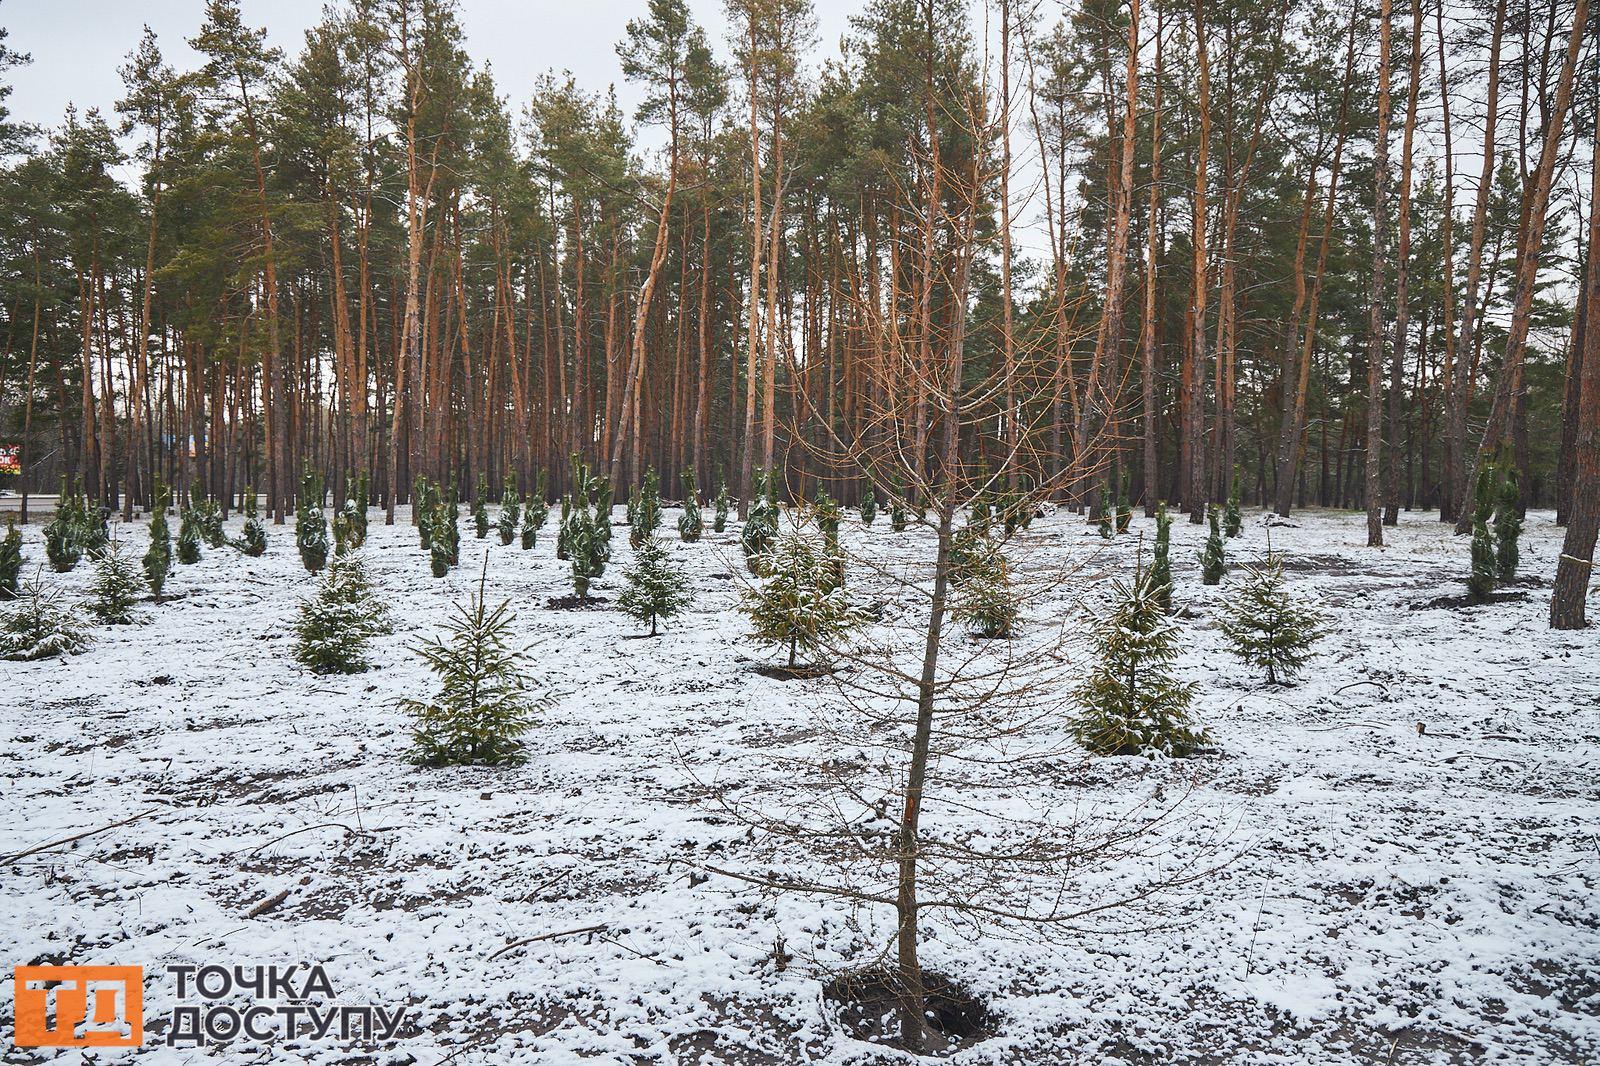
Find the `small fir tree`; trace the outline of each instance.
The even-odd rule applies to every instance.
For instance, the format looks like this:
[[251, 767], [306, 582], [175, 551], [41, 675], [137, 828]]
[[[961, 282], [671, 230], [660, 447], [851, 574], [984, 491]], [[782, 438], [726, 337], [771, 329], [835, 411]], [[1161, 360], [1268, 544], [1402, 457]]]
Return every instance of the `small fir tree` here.
[[76, 654], [85, 649], [93, 638], [89, 625], [73, 606], [63, 601], [59, 590], [45, 588], [41, 571], [22, 585], [15, 603], [0, 620], [0, 660], [25, 661]]
[[714, 532], [719, 533], [725, 532], [730, 511], [731, 500], [725, 478], [720, 478], [718, 492], [715, 499], [715, 506], [713, 528]]
[[0, 600], [14, 599], [18, 592], [19, 575], [24, 561], [22, 546], [23, 539], [21, 531], [16, 527], [13, 520], [8, 517], [6, 535], [0, 539]]
[[1171, 614], [1172, 606], [1172, 579], [1170, 563], [1170, 542], [1172, 519], [1163, 502], [1158, 505], [1156, 520], [1157, 524], [1152, 563], [1149, 578], [1152, 588], [1164, 612]]
[[685, 469], [681, 475], [683, 490], [683, 513], [677, 522], [681, 540], [691, 543], [697, 542], [703, 534], [704, 524], [701, 513], [695, 476], [693, 470]]
[[321, 477], [308, 466], [301, 479], [301, 487], [296, 510], [296, 545], [305, 570], [316, 574], [326, 565], [329, 553], [329, 530], [322, 506], [323, 487]]
[[1114, 514], [1111, 495], [1109, 488], [1102, 486], [1099, 497], [1098, 508], [1098, 533], [1104, 539], [1111, 539], [1114, 535]]
[[89, 610], [103, 624], [124, 625], [133, 623], [132, 609], [146, 591], [147, 584], [141, 568], [121, 542], [113, 541], [96, 557], [94, 577], [89, 586], [90, 601]]
[[828, 560], [829, 571], [836, 586], [843, 586], [845, 573], [844, 555], [840, 541], [840, 530], [843, 518], [842, 509], [837, 501], [819, 487], [814, 507], [817, 525], [823, 539], [823, 548]]
[[661, 521], [661, 506], [659, 488], [659, 478], [654, 468], [649, 468], [646, 473], [643, 485], [637, 496], [630, 524], [630, 545], [637, 550], [659, 528]]
[[1095, 660], [1088, 677], [1073, 695], [1079, 712], [1070, 725], [1075, 738], [1088, 750], [1102, 756], [1159, 753], [1175, 757], [1188, 756], [1207, 741], [1204, 732], [1192, 723], [1187, 712], [1197, 685], [1179, 681], [1170, 669], [1179, 655], [1178, 627], [1167, 615], [1162, 587], [1156, 584], [1153, 570], [1136, 576], [1131, 586], [1113, 579], [1110, 608], [1099, 619], [1090, 638]]
[[487, 486], [484, 476], [479, 475], [476, 484], [476, 491], [473, 496], [472, 504], [470, 509], [474, 525], [474, 531], [477, 539], [484, 539], [488, 536], [489, 524], [486, 506]]
[[434, 522], [439, 502], [438, 495], [434, 487], [425, 477], [419, 476], [414, 484], [412, 497], [416, 528], [418, 533], [420, 548], [424, 551], [431, 551], [434, 528]]
[[499, 513], [496, 525], [501, 544], [509, 546], [517, 536], [520, 517], [520, 503], [513, 474], [507, 473], [503, 487]]
[[373, 638], [391, 631], [387, 607], [376, 598], [362, 555], [357, 550], [336, 555], [327, 568], [313, 593], [301, 601], [293, 628], [296, 639], [294, 653], [297, 660], [317, 674], [362, 672], [368, 668], [368, 647]]
[[245, 517], [241, 536], [234, 546], [243, 554], [254, 557], [261, 557], [266, 551], [266, 532], [258, 513], [257, 496], [253, 488], [246, 487], [244, 499], [244, 511]]
[[751, 622], [753, 638], [763, 644], [787, 648], [787, 667], [795, 669], [799, 652], [815, 659], [827, 644], [853, 626], [856, 618], [836, 580], [825, 549], [819, 541], [798, 530], [780, 535], [767, 554], [766, 579], [742, 591], [741, 608]]
[[368, 531], [369, 488], [368, 475], [364, 472], [357, 476], [353, 475], [347, 478], [346, 498], [343, 509], [347, 521], [349, 546], [355, 550], [364, 546]]
[[1324, 635], [1325, 620], [1321, 613], [1298, 601], [1287, 592], [1281, 558], [1270, 551], [1259, 567], [1246, 566], [1246, 576], [1237, 594], [1223, 604], [1219, 621], [1220, 630], [1232, 643], [1234, 654], [1252, 666], [1265, 669], [1268, 684], [1294, 679], [1309, 660], [1313, 644]]
[[1119, 534], [1128, 533], [1131, 527], [1132, 514], [1128, 478], [1125, 473], [1119, 480], [1119, 489], [1117, 503], [1116, 529]]
[[176, 556], [178, 561], [185, 565], [193, 565], [201, 559], [201, 544], [199, 516], [193, 508], [189, 507], [182, 510], [180, 528], [176, 544]]
[[891, 491], [890, 509], [891, 531], [896, 533], [903, 532], [907, 527], [908, 522], [904, 499], [904, 484], [896, 475]]
[[1209, 528], [1208, 538], [1200, 555], [1203, 583], [1211, 587], [1219, 584], [1226, 570], [1225, 551], [1219, 525], [1219, 517], [1216, 505], [1207, 505]]
[[605, 549], [598, 530], [599, 518], [585, 505], [574, 510], [569, 528], [568, 547], [574, 592], [579, 600], [586, 602], [589, 597], [591, 582], [603, 574], [605, 563]]
[[591, 481], [592, 491], [589, 498], [593, 511], [594, 534], [598, 544], [597, 569], [595, 576], [600, 576], [611, 557], [613, 494], [613, 489], [609, 478], [597, 477]]
[[635, 565], [625, 572], [626, 585], [619, 599], [620, 608], [633, 618], [649, 624], [651, 637], [657, 636], [657, 621], [673, 618], [692, 602], [686, 579], [662, 545], [652, 536], [635, 553]]
[[1231, 539], [1239, 535], [1242, 531], [1242, 520], [1240, 490], [1240, 480], [1236, 474], [1232, 480], [1232, 484], [1226, 504], [1223, 526], [1226, 538]]
[[522, 519], [520, 529], [520, 545], [523, 550], [531, 550], [535, 545], [540, 524], [536, 509], [536, 504], [533, 498], [525, 498], [522, 503]]
[[413, 758], [424, 766], [519, 763], [524, 757], [521, 738], [533, 725], [537, 714], [551, 702], [547, 695], [534, 693], [522, 668], [523, 656], [511, 646], [515, 617], [508, 600], [491, 609], [486, 602], [487, 553], [478, 589], [467, 605], [456, 604], [444, 636], [436, 637], [416, 649], [440, 683], [437, 695], [431, 700], [403, 699], [400, 704], [415, 720]]
[[68, 494], [64, 480], [54, 516], [43, 530], [46, 547], [46, 555], [52, 569], [57, 572], [68, 572], [75, 568], [82, 556], [79, 525], [74, 516], [77, 510], [76, 497]]
[[1515, 466], [1508, 466], [1500, 488], [1494, 514], [1494, 533], [1497, 577], [1501, 583], [1510, 582], [1515, 578], [1520, 558], [1518, 541], [1525, 523], [1520, 508], [1520, 497], [1517, 472]]
[[222, 508], [217, 500], [206, 498], [199, 498], [193, 502], [192, 507], [196, 513], [200, 536], [207, 547], [214, 549], [222, 547], [227, 544], [227, 538], [223, 523]]
[[158, 480], [154, 489], [150, 525], [150, 543], [142, 561], [146, 577], [152, 594], [159, 603], [161, 599], [165, 580], [171, 568], [172, 558], [171, 538], [166, 516], [167, 499], [166, 490]]
[[771, 474], [767, 471], [759, 471], [756, 477], [754, 496], [749, 514], [741, 534], [741, 547], [746, 559], [747, 565], [753, 574], [762, 576], [766, 555], [770, 550], [778, 533], [778, 511], [771, 486]]
[[1470, 597], [1476, 602], [1485, 602], [1497, 583], [1499, 566], [1489, 528], [1489, 522], [1493, 506], [1493, 471], [1491, 463], [1483, 463], [1480, 468], [1476, 489], [1471, 545], [1471, 569], [1468, 582]]
[[978, 536], [965, 561], [957, 587], [953, 611], [954, 617], [971, 635], [986, 639], [1009, 638], [1015, 636], [1020, 613], [1017, 594], [1010, 578], [1008, 562], [1000, 545], [989, 538]]
[[877, 513], [878, 507], [872, 483], [868, 480], [864, 485], [860, 501], [860, 513], [863, 524], [869, 527], [874, 523]]

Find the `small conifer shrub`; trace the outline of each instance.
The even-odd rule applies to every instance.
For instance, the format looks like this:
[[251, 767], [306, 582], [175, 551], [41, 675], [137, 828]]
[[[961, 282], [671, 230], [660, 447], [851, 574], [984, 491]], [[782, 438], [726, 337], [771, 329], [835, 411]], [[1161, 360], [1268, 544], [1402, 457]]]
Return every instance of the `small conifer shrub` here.
[[1010, 638], [1016, 634], [1020, 613], [1017, 593], [1011, 580], [1008, 562], [1000, 545], [989, 538], [978, 536], [961, 569], [953, 607], [953, 616], [971, 635], [985, 639]]
[[76, 654], [86, 648], [92, 639], [89, 625], [73, 606], [64, 602], [58, 589], [45, 589], [41, 571], [22, 585], [15, 603], [0, 619], [0, 660], [23, 661]]
[[620, 608], [633, 618], [649, 624], [651, 637], [657, 636], [657, 621], [671, 619], [692, 602], [686, 579], [674, 563], [663, 545], [652, 535], [635, 553], [634, 566], [625, 572], [626, 584], [619, 601]]
[[1119, 481], [1119, 489], [1117, 501], [1116, 530], [1119, 534], [1128, 533], [1131, 527], [1132, 511], [1129, 495], [1128, 475], [1124, 474]]
[[762, 471], [757, 474], [753, 499], [748, 517], [741, 534], [741, 547], [751, 572], [758, 576], [762, 575], [766, 556], [771, 548], [778, 533], [778, 514], [770, 471]]
[[1111, 494], [1108, 488], [1103, 486], [1100, 492], [1097, 510], [1098, 514], [1098, 533], [1104, 539], [1112, 539], [1114, 535], [1114, 523], [1115, 517]]
[[688, 468], [681, 473], [683, 489], [683, 513], [677, 522], [681, 540], [691, 543], [697, 542], [703, 534], [704, 524], [698, 499], [698, 492], [694, 472]]
[[353, 550], [336, 555], [325, 570], [313, 593], [300, 602], [294, 626], [296, 659], [315, 673], [356, 673], [368, 669], [368, 646], [373, 638], [391, 631], [387, 607], [376, 598], [361, 553]]
[[222, 507], [217, 500], [202, 497], [194, 501], [192, 505], [196, 513], [200, 536], [205, 545], [213, 549], [220, 548], [227, 544], [227, 538], [223, 523]]
[[877, 513], [878, 507], [872, 483], [868, 480], [864, 485], [860, 500], [860, 513], [863, 524], [869, 527], [874, 523]]
[[825, 547], [815, 538], [797, 530], [779, 535], [766, 555], [765, 579], [742, 591], [741, 608], [751, 622], [753, 638], [763, 644], [786, 648], [788, 669], [796, 668], [801, 651], [813, 659], [855, 623], [856, 617], [834, 575]]
[[1291, 680], [1299, 674], [1312, 654], [1312, 646], [1325, 634], [1325, 619], [1321, 613], [1291, 596], [1286, 589], [1281, 557], [1269, 551], [1261, 566], [1245, 566], [1246, 577], [1236, 594], [1223, 604], [1218, 627], [1232, 643], [1234, 654], [1250, 665], [1265, 670], [1268, 684]]
[[496, 523], [496, 530], [502, 545], [509, 546], [517, 536], [520, 519], [520, 500], [516, 487], [514, 475], [508, 472], [503, 485], [499, 512]]
[[1518, 541], [1523, 529], [1524, 521], [1520, 506], [1520, 497], [1517, 472], [1515, 466], [1508, 466], [1496, 503], [1494, 518], [1494, 532], [1497, 577], [1500, 582], [1510, 582], [1515, 578], [1520, 559]]
[[1219, 584], [1226, 570], [1226, 564], [1223, 540], [1220, 530], [1218, 512], [1215, 505], [1208, 505], [1207, 509], [1209, 526], [1209, 533], [1203, 550], [1200, 555], [1202, 567], [1202, 580], [1205, 585], [1214, 586]]
[[19, 577], [24, 558], [22, 547], [22, 533], [15, 525], [13, 520], [8, 517], [6, 534], [0, 541], [0, 600], [14, 599], [17, 595]]
[[1172, 579], [1170, 563], [1170, 542], [1172, 519], [1163, 502], [1158, 505], [1156, 520], [1157, 525], [1152, 564], [1149, 576], [1155, 594], [1165, 612], [1172, 613]]
[[1486, 601], [1498, 581], [1499, 565], [1489, 527], [1489, 522], [1493, 506], [1493, 471], [1490, 464], [1484, 463], [1480, 467], [1476, 489], [1471, 544], [1471, 569], [1468, 582], [1469, 596], [1476, 602]]
[[95, 559], [95, 575], [89, 586], [89, 611], [103, 624], [124, 625], [133, 623], [133, 608], [146, 591], [147, 585], [143, 571], [121, 542], [113, 541]]
[[52, 569], [58, 572], [68, 572], [75, 568], [82, 556], [79, 524], [75, 518], [77, 507], [77, 496], [68, 494], [64, 479], [55, 514], [43, 531], [46, 547], [46, 555]]
[[257, 496], [253, 488], [246, 487], [244, 499], [244, 522], [241, 536], [234, 546], [243, 554], [254, 557], [261, 557], [266, 551], [266, 532], [258, 513]]
[[303, 475], [296, 510], [296, 545], [305, 569], [313, 573], [319, 572], [326, 565], [330, 549], [328, 525], [322, 508], [323, 484], [320, 476], [308, 466]]
[[1073, 695], [1078, 711], [1070, 726], [1075, 737], [1087, 750], [1104, 756], [1159, 753], [1175, 757], [1188, 756], [1205, 743], [1205, 733], [1191, 722], [1187, 712], [1197, 686], [1178, 680], [1171, 668], [1179, 654], [1178, 627], [1167, 615], [1162, 588], [1155, 583], [1153, 570], [1137, 576], [1131, 585], [1113, 579], [1111, 603], [1094, 627], [1091, 639], [1094, 660], [1089, 675]]
[[185, 565], [193, 565], [201, 559], [200, 517], [193, 507], [183, 508], [180, 523], [180, 529], [176, 544], [176, 556], [178, 561]]
[[653, 467], [646, 471], [644, 483], [636, 498], [630, 518], [630, 545], [637, 550], [660, 527], [662, 511], [659, 490], [659, 476]]
[[522, 737], [533, 725], [539, 712], [550, 704], [549, 696], [535, 693], [523, 668], [523, 655], [512, 647], [514, 615], [507, 600], [492, 609], [486, 603], [487, 554], [477, 591], [466, 605], [456, 604], [444, 634], [416, 648], [438, 680], [439, 690], [432, 700], [404, 699], [400, 705], [415, 721], [413, 758], [425, 766], [516, 763], [524, 759]]
[[1232, 485], [1227, 499], [1223, 525], [1225, 536], [1230, 539], [1239, 535], [1242, 531], [1243, 522], [1241, 508], [1240, 485], [1240, 479], [1236, 475], [1232, 480]]
[[721, 478], [719, 482], [719, 488], [715, 500], [713, 531], [717, 533], [725, 532], [730, 511], [731, 500], [725, 478]]
[[167, 491], [158, 481], [154, 489], [150, 523], [150, 542], [142, 561], [147, 581], [152, 594], [159, 603], [161, 598], [165, 580], [172, 566], [172, 549], [170, 533], [166, 517]]
[[484, 539], [488, 536], [489, 524], [486, 505], [487, 487], [484, 476], [480, 475], [476, 483], [476, 489], [470, 509], [474, 525], [474, 529], [477, 539]]

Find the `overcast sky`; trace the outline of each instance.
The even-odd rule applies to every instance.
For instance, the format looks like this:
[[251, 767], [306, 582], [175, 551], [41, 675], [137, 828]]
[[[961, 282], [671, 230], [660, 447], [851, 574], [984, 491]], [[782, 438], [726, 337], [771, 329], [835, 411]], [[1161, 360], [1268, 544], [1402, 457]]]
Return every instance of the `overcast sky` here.
[[[84, 109], [96, 105], [109, 114], [123, 91], [117, 69], [149, 23], [170, 63], [181, 70], [198, 64], [185, 42], [201, 26], [205, 0], [0, 0], [0, 24], [10, 29], [9, 45], [33, 56], [33, 63], [12, 72], [11, 108], [16, 119], [48, 125], [57, 123], [69, 101]], [[630, 111], [637, 96], [622, 81], [614, 46], [623, 36], [626, 22], [643, 12], [646, 0], [461, 0], [461, 18], [472, 57], [492, 64], [500, 91], [516, 106], [528, 97], [536, 75], [550, 69], [570, 69], [584, 87], [595, 91], [616, 82], [620, 98]], [[267, 27], [270, 41], [292, 56], [301, 46], [304, 31], [319, 18], [324, 0], [241, 0], [247, 24]], [[837, 41], [860, 0], [813, 0], [818, 19], [818, 55], [836, 55]], [[723, 0], [688, 0], [695, 17], [725, 54], [727, 31]]]

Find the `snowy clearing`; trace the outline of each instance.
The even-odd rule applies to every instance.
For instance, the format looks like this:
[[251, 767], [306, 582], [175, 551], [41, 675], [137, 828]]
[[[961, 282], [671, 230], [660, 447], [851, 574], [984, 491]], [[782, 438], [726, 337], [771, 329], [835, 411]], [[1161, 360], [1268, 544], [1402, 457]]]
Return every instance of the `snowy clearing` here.
[[[817, 751], [816, 714], [840, 714], [833, 680], [776, 681], [753, 669], [775, 659], [744, 641], [736, 530], [681, 545], [669, 509], [662, 533], [691, 576], [697, 603], [653, 640], [613, 608], [630, 552], [622, 526], [593, 610], [547, 607], [571, 588], [548, 525], [531, 552], [464, 535], [461, 568], [435, 581], [409, 524], [371, 525], [370, 573], [399, 621], [366, 674], [315, 677], [292, 661], [287, 625], [310, 582], [283, 526], [259, 560], [223, 548], [173, 572], [166, 602], [139, 608], [146, 625], [100, 629], [89, 651], [67, 660], [4, 664], [5, 793], [0, 854], [13, 854], [143, 814], [138, 820], [0, 865], [0, 937], [11, 962], [144, 965], [148, 1061], [207, 1061], [219, 1050], [167, 1047], [162, 1030], [176, 1000], [167, 965], [324, 966], [342, 1001], [406, 1006], [407, 1027], [381, 1046], [330, 1038], [232, 1045], [226, 1054], [261, 1063], [880, 1063], [912, 1058], [846, 1036], [821, 992], [829, 977], [871, 960], [889, 936], [890, 917], [701, 873], [704, 866], [767, 868], [765, 844], [707, 800], [707, 779], [777, 799], [793, 790], [785, 760], [850, 755]], [[1334, 629], [1298, 686], [1268, 688], [1225, 652], [1211, 616], [1229, 586], [1202, 588], [1196, 558], [1203, 527], [1174, 522], [1175, 598], [1187, 611], [1181, 674], [1202, 685], [1195, 705], [1218, 750], [1190, 760], [1060, 758], [967, 797], [973, 819], [1021, 794], [1095, 818], [1165, 792], [1185, 795], [1167, 831], [1176, 853], [1210, 840], [1226, 862], [1162, 908], [1120, 910], [1049, 941], [937, 923], [923, 960], [987, 1000], [999, 1030], [946, 1062], [1594, 1062], [1600, 1055], [1600, 806], [1600, 629], [1564, 634], [1545, 627], [1559, 535], [1549, 512], [1529, 512], [1519, 600], [1472, 608], [1419, 607], [1463, 591], [1468, 545], [1428, 514], [1405, 514], [1386, 551], [1365, 549], [1362, 514], [1309, 511], [1271, 532], [1295, 591], [1329, 610]], [[392, 704], [433, 684], [410, 649], [474, 583], [487, 546], [491, 599], [511, 598], [537, 673], [559, 696], [517, 768], [421, 769], [407, 761], [408, 721]], [[1028, 609], [1034, 621], [1067, 611], [1098, 574], [1128, 570], [1138, 537], [1106, 542], [1065, 512], [1034, 524], [1013, 548], [1019, 562], [1083, 558], [1082, 584]], [[927, 559], [927, 533], [862, 527], [851, 513], [845, 531], [852, 549], [887, 562]], [[1253, 514], [1229, 555], [1251, 561], [1266, 546], [1262, 517]], [[1084, 875], [1102, 888], [1136, 872], [1114, 866]], [[44, 555], [37, 524], [27, 529], [28, 575]], [[93, 569], [44, 578], [80, 591]], [[829, 876], [789, 850], [795, 876]], [[54, 1061], [124, 1061], [72, 1050]], [[145, 531], [113, 527], [142, 552]], [[50, 1059], [8, 1047], [5, 1062]]]

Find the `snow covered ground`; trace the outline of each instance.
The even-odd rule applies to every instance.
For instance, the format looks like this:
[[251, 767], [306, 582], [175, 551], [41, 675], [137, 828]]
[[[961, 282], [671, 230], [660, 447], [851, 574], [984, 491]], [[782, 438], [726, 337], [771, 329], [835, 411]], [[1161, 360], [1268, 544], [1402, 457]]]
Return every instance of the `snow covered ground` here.
[[[547, 529], [532, 552], [473, 539], [464, 520], [463, 567], [434, 581], [409, 524], [371, 526], [369, 569], [400, 622], [366, 674], [315, 677], [293, 662], [287, 626], [309, 583], [286, 528], [271, 528], [263, 559], [218, 549], [169, 579], [169, 602], [139, 608], [146, 625], [102, 629], [88, 652], [64, 661], [1, 664], [0, 856], [143, 817], [0, 866], [0, 959], [23, 963], [144, 965], [148, 1061], [451, 1063], [881, 1063], [910, 1058], [848, 1037], [821, 992], [829, 976], [875, 958], [889, 935], [889, 916], [807, 896], [769, 894], [704, 866], [829, 878], [829, 869], [795, 847], [776, 849], [711, 801], [705, 781], [782, 804], [798, 786], [789, 760], [850, 759], [815, 721], [847, 717], [834, 679], [779, 681], [754, 671], [771, 657], [745, 640], [736, 605], [740, 560], [733, 532], [680, 545], [671, 509], [662, 525], [699, 598], [654, 641], [613, 607], [630, 552], [621, 526], [596, 610], [556, 610], [546, 602], [571, 591]], [[998, 1033], [954, 1055], [953, 1062], [1593, 1062], [1600, 1058], [1600, 632], [1552, 633], [1545, 624], [1559, 536], [1549, 513], [1530, 513], [1523, 551], [1524, 600], [1467, 608], [1420, 606], [1464, 591], [1468, 544], [1427, 515], [1404, 515], [1386, 551], [1366, 549], [1362, 515], [1305, 511], [1271, 537], [1288, 559], [1291, 588], [1328, 609], [1335, 629], [1298, 686], [1268, 688], [1225, 651], [1212, 616], [1222, 594], [1199, 584], [1200, 527], [1176, 521], [1173, 555], [1188, 648], [1179, 664], [1217, 749], [1190, 761], [1060, 758], [979, 772], [962, 816], [972, 825], [1022, 795], [1086, 822], [1158, 797], [1182, 797], [1164, 832], [1171, 862], [1209, 848], [1220, 868], [1173, 899], [1101, 915], [1041, 942], [1019, 930], [937, 923], [922, 958], [989, 1001]], [[411, 648], [466, 594], [488, 545], [491, 596], [513, 600], [536, 673], [558, 695], [518, 768], [421, 769], [407, 762], [408, 723], [393, 701], [432, 690]], [[330, 1036], [181, 1049], [164, 1043], [178, 989], [166, 966], [324, 966], [340, 1002], [406, 1007], [406, 1027], [380, 1046]], [[1034, 627], [1070, 610], [1098, 575], [1129, 570], [1136, 537], [1105, 544], [1070, 514], [1036, 522], [1014, 549], [1020, 566], [1081, 560], [1078, 583], [1029, 608]], [[851, 514], [846, 535], [854, 550], [891, 566], [927, 558], [927, 534], [862, 528]], [[1144, 877], [1163, 854], [1112, 860], [1071, 880], [1088, 892]], [[1250, 561], [1266, 544], [1255, 514], [1229, 554]], [[1061, 722], [1041, 722], [1034, 743], [1060, 746]], [[27, 530], [28, 571], [44, 555], [37, 524]], [[91, 572], [44, 577], [78, 591]], [[5, 1062], [48, 1058], [6, 1046]], [[144, 529], [122, 532], [142, 553]]]

